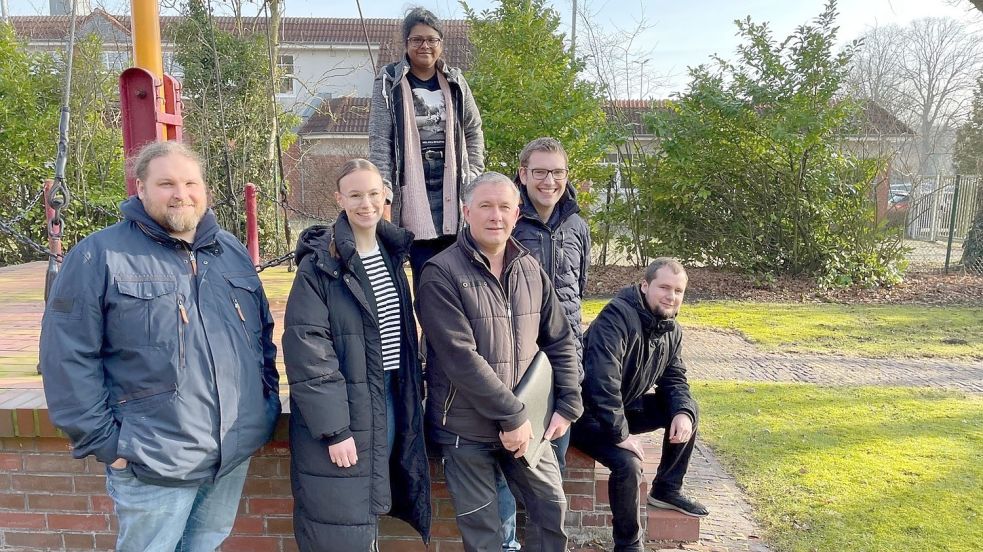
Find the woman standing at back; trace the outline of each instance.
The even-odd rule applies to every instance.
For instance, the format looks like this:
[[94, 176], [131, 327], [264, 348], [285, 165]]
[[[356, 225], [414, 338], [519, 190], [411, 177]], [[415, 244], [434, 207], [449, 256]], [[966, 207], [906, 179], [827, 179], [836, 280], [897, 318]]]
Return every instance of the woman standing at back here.
[[484, 170], [484, 141], [479, 113], [470, 89], [459, 69], [449, 67], [441, 57], [444, 51], [444, 34], [441, 22], [429, 11], [420, 7], [409, 10], [401, 26], [406, 55], [402, 59], [383, 68], [376, 78], [369, 117], [370, 159], [379, 169], [391, 195], [391, 219], [396, 225], [410, 230], [416, 236], [411, 249], [410, 262], [415, 280], [426, 261], [453, 243], [462, 224], [459, 205], [462, 188]]

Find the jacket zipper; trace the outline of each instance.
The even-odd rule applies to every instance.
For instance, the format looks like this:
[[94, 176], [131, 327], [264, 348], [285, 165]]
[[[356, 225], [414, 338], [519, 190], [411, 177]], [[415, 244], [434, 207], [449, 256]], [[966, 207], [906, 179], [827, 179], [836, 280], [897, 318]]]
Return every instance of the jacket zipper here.
[[[518, 383], [518, 355], [517, 346], [515, 338], [514, 318], [512, 315], [512, 311], [509, 293], [508, 293], [502, 280], [495, 278], [498, 286], [502, 293], [508, 317], [512, 351], [512, 364], [513, 376], [511, 389], [514, 390]], [[503, 267], [502, 273], [504, 279], [515, 262], [514, 258], [507, 267]]]
[[557, 238], [557, 234], [551, 231], [551, 264], [552, 270], [550, 275], [551, 279], [555, 279], [558, 272], [558, 259]]
[[245, 318], [238, 301], [236, 297], [232, 297], [232, 301], [235, 309], [240, 320], [241, 324], [244, 333], [248, 338], [247, 330], [245, 324]]
[[186, 353], [185, 348], [185, 326], [189, 325], [189, 320], [186, 308], [184, 302], [184, 297], [179, 294], [178, 299], [178, 306], [182, 324], [179, 324], [179, 367], [183, 368], [185, 364], [185, 357]]
[[442, 425], [446, 426], [447, 419], [449, 410], [452, 403], [457, 393], [457, 388], [451, 384], [450, 392], [449, 390], [448, 396], [445, 400], [442, 417]]

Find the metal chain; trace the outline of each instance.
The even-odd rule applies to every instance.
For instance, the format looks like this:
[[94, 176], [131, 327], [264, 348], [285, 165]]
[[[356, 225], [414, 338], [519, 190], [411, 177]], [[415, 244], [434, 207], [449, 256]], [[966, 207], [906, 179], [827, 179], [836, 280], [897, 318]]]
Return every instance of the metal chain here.
[[2, 230], [12, 237], [15, 240], [41, 254], [55, 259], [59, 262], [63, 260], [63, 255], [54, 253], [49, 249], [41, 245], [34, 241], [29, 237], [19, 232], [15, 229], [2, 221], [0, 221], [0, 230]]
[[71, 193], [65, 184], [63, 179], [56, 178], [49, 195], [48, 204], [53, 210], [54, 214], [48, 222], [48, 235], [54, 239], [61, 239], [63, 234], [64, 222], [61, 211], [68, 205], [71, 200]]
[[42, 186], [37, 195], [30, 201], [29, 205], [22, 210], [20, 214], [9, 220], [5, 224], [12, 226], [16, 224], [22, 220], [33, 210], [44, 195], [44, 188]]
[[323, 222], [332, 223], [334, 220], [329, 219], [319, 216], [313, 214], [292, 206], [284, 200], [282, 203], [283, 207], [297, 214], [302, 215], [310, 219]]
[[[311, 213], [290, 205], [286, 198], [286, 194], [284, 192], [283, 199], [279, 200], [279, 205], [285, 209], [313, 220], [329, 223], [333, 223], [335, 220], [330, 219]], [[270, 197], [269, 193], [257, 187], [257, 194], [259, 197], [263, 197], [272, 202], [276, 202], [275, 198]]]
[[266, 269], [275, 266], [277, 266], [293, 259], [294, 257], [294, 252], [290, 252], [288, 253], [276, 258], [261, 264], [256, 267], [257, 272], [261, 272]]
[[114, 218], [118, 221], [123, 218], [120, 212], [116, 211], [116, 212], [110, 210], [97, 204], [88, 201], [83, 198], [79, 198], [79, 200], [83, 206], [105, 216]]

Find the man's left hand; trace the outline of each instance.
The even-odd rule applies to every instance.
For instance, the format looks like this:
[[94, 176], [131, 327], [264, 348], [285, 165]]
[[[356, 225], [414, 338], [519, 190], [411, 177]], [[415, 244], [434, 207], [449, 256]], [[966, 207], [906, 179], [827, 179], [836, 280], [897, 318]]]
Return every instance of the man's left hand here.
[[669, 431], [669, 439], [670, 443], [685, 443], [689, 441], [693, 433], [693, 424], [691, 419], [688, 414], [680, 413], [673, 417]]
[[571, 424], [571, 422], [558, 413], [554, 412], [552, 415], [550, 423], [544, 434], [544, 440], [552, 441], [553, 440], [563, 436], [568, 430]]

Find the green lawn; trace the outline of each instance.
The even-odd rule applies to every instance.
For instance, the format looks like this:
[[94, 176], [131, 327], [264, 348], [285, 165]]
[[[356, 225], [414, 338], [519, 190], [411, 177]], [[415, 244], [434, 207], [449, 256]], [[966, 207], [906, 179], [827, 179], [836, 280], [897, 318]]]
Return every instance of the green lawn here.
[[296, 274], [296, 270], [288, 272], [285, 265], [268, 268], [259, 274], [263, 284], [263, 286], [271, 305], [281, 304], [285, 304], [289, 294], [294, 278]]
[[[746, 339], [763, 349], [772, 351], [837, 353], [873, 357], [983, 358], [983, 307], [938, 307], [911, 305], [778, 304], [730, 301], [707, 301], [683, 305], [679, 320], [684, 326], [710, 328], [738, 332]], [[584, 303], [584, 320], [592, 320], [608, 300], [592, 299]]]
[[925, 551], [968, 552], [983, 549], [983, 398], [919, 389], [879, 388], [827, 388], [801, 384], [747, 384], [694, 382], [693, 393], [701, 405], [701, 433], [748, 494], [772, 546], [779, 551], [812, 552]]

